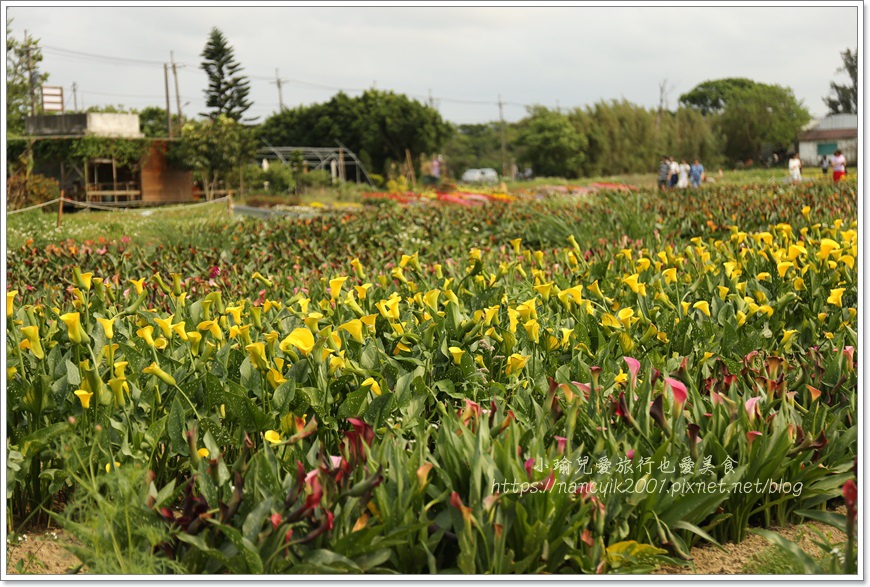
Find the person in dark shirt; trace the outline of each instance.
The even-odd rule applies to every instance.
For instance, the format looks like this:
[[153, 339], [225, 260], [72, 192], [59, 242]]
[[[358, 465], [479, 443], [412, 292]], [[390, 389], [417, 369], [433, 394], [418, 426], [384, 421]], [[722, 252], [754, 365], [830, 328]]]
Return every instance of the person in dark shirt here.
[[663, 156], [660, 165], [658, 173], [658, 189], [662, 191], [668, 189], [668, 183], [670, 171], [670, 161], [668, 156]]

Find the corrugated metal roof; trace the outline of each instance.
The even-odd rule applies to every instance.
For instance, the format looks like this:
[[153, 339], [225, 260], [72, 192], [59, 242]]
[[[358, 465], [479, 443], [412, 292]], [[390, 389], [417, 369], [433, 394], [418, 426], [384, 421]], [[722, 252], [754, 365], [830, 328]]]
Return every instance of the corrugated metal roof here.
[[801, 141], [817, 141], [826, 140], [849, 139], [854, 139], [858, 137], [857, 128], [833, 129], [820, 129], [816, 128], [800, 134], [798, 139]]
[[855, 129], [857, 132], [858, 124], [858, 118], [857, 114], [833, 114], [819, 121], [812, 129], [818, 131], [849, 129]]

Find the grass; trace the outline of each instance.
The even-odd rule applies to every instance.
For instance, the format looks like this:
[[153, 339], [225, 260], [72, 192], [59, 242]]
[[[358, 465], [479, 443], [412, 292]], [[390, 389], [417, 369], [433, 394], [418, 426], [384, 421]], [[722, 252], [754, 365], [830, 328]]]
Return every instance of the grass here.
[[[211, 222], [228, 217], [225, 203], [218, 204], [193, 207], [173, 206], [143, 210], [135, 209], [114, 212], [92, 211], [64, 212], [61, 228], [56, 226], [57, 218], [56, 210], [52, 207], [7, 216], [7, 249], [17, 249], [32, 239], [32, 245], [38, 247], [71, 239], [80, 242], [88, 239], [95, 240], [101, 237], [110, 240], [128, 237], [134, 245], [150, 242], [179, 242], [185, 240], [199, 222]], [[299, 196], [283, 196], [250, 194], [238, 202], [296, 205], [352, 205], [361, 202], [361, 194], [372, 189], [366, 185], [347, 184], [339, 188], [317, 188]], [[509, 190], [531, 189], [547, 185], [587, 185], [597, 182], [625, 183], [643, 188], [655, 188], [657, 175], [651, 173], [570, 180], [559, 178], [537, 178], [533, 180], [507, 183]], [[787, 180], [787, 171], [783, 169], [750, 169], [724, 172], [721, 177], [711, 170], [710, 177], [717, 182], [726, 184], [777, 183]], [[817, 168], [804, 169], [804, 178], [816, 181], [821, 178], [821, 171]], [[473, 189], [471, 185], [459, 188]]]
[[764, 575], [797, 574], [802, 574], [803, 571], [798, 567], [790, 556], [782, 549], [776, 546], [771, 546], [761, 550], [753, 555], [742, 567], [741, 571], [745, 574]]

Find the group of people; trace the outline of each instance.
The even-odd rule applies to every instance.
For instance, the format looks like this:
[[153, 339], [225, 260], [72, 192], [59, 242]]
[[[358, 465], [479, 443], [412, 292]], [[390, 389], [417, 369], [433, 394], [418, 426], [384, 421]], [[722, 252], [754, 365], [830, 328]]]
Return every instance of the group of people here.
[[[841, 180], [846, 174], [846, 159], [841, 150], [837, 148], [830, 160], [826, 155], [821, 158], [820, 166], [822, 171], [823, 177], [827, 178], [828, 168], [832, 169], [833, 180], [835, 183]], [[795, 152], [793, 156], [789, 161], [789, 172], [793, 183], [798, 183], [802, 181], [802, 162], [800, 158], [799, 153]]]
[[703, 166], [698, 159], [694, 159], [693, 164], [689, 165], [686, 159], [682, 159], [679, 164], [673, 157], [667, 156], [663, 156], [660, 164], [658, 176], [658, 189], [665, 190], [677, 188], [680, 189], [688, 188], [691, 183], [691, 187], [697, 187], [706, 180], [706, 174]]

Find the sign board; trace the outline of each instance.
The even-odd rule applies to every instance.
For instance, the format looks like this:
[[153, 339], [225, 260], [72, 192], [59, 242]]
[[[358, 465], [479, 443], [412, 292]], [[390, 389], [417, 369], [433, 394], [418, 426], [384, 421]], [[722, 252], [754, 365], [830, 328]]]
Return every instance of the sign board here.
[[64, 112], [64, 96], [63, 87], [55, 86], [42, 86], [42, 108], [44, 112]]

